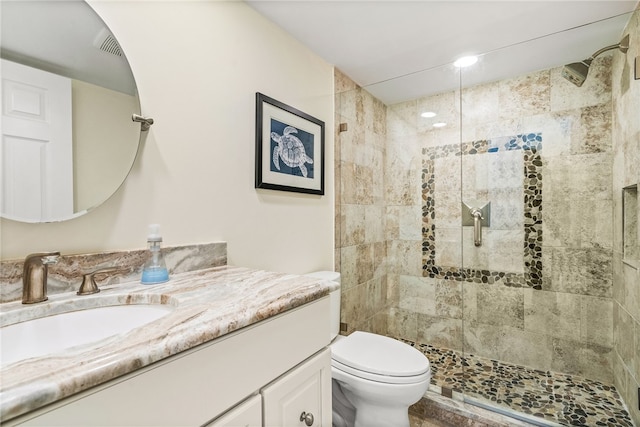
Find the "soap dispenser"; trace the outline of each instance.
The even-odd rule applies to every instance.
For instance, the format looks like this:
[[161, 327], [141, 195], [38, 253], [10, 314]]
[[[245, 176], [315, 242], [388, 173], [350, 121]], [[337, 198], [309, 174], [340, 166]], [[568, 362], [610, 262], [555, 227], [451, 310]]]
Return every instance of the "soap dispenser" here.
[[149, 227], [149, 233], [147, 239], [148, 247], [150, 254], [149, 258], [144, 265], [142, 274], [141, 283], [144, 284], [156, 284], [165, 282], [169, 280], [168, 270], [167, 270], [163, 255], [161, 253], [161, 246], [162, 238], [159, 231], [160, 227], [158, 224], [151, 224]]

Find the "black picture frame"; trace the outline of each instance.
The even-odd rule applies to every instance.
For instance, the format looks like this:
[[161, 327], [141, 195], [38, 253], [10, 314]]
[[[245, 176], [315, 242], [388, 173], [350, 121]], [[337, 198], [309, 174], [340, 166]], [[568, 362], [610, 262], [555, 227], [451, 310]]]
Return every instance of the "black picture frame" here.
[[324, 195], [325, 169], [325, 126], [324, 122], [301, 111], [265, 95], [257, 91], [256, 96], [256, 109], [255, 188], [267, 189], [319, 195]]

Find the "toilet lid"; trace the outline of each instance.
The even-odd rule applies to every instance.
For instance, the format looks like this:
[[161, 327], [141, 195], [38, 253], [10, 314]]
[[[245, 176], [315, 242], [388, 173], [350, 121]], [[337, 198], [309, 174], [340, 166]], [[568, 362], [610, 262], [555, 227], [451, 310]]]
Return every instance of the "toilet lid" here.
[[332, 359], [351, 368], [378, 375], [402, 377], [417, 376], [423, 374], [429, 370], [429, 361], [420, 351], [400, 341], [380, 335], [357, 331], [331, 345]]

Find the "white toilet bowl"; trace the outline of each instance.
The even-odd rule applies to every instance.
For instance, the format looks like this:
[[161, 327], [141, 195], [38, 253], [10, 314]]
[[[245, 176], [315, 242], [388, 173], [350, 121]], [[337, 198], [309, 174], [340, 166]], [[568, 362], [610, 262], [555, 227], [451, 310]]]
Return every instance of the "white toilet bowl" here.
[[[394, 339], [379, 335], [359, 331], [332, 343], [332, 379], [340, 388], [342, 395], [334, 395], [334, 425], [339, 425], [340, 418], [347, 420], [345, 425], [359, 427], [409, 427], [408, 408], [422, 397], [428, 388], [430, 379], [430, 369], [428, 360], [422, 353], [410, 346]], [[353, 419], [353, 425], [348, 421]]]
[[[418, 350], [395, 339], [375, 334], [357, 331], [346, 337], [338, 336], [340, 289], [331, 293], [332, 305], [332, 365], [333, 395], [332, 402], [334, 427], [409, 427], [408, 408], [422, 397], [428, 388], [430, 380], [430, 368], [428, 359]], [[339, 282], [339, 272], [317, 272], [309, 276]]]

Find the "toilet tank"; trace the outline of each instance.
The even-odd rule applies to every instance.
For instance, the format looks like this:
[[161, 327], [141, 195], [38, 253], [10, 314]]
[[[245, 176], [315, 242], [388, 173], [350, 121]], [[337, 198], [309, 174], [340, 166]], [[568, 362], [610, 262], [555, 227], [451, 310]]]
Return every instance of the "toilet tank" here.
[[[340, 311], [341, 293], [340, 288], [330, 292], [331, 320], [331, 341], [339, 334], [340, 328]], [[319, 272], [308, 273], [306, 276], [318, 279], [335, 282], [340, 284], [340, 273], [332, 271], [317, 271]]]

